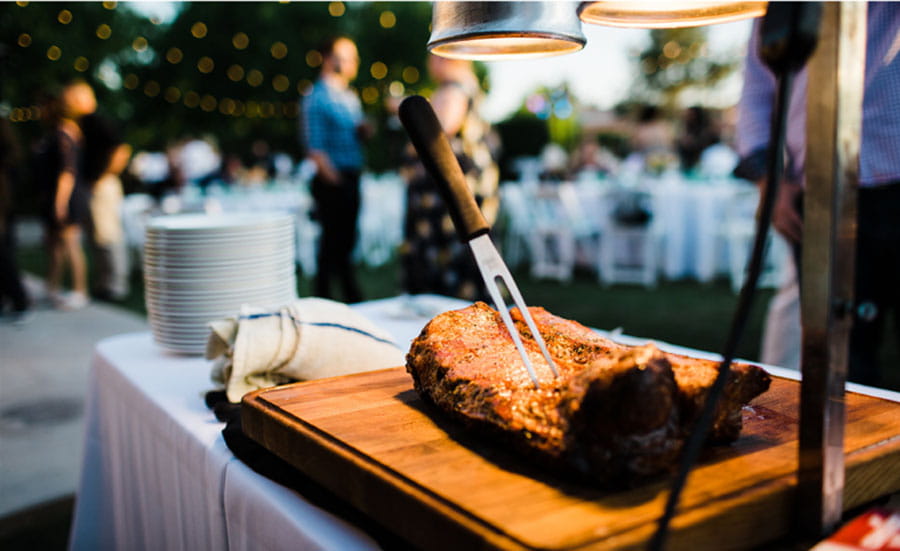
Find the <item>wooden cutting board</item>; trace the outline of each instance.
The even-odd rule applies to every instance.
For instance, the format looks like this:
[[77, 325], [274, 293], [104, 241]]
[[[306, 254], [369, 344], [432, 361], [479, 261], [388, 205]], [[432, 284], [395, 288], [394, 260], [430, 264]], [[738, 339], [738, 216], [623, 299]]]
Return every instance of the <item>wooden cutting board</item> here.
[[[648, 540], [662, 511], [669, 484], [664, 476], [629, 491], [609, 492], [586, 487], [539, 470], [500, 447], [470, 436], [421, 401], [403, 367], [278, 387], [252, 393], [244, 398], [243, 429], [248, 435], [398, 535], [424, 549], [445, 550], [496, 549], [639, 549]], [[733, 445], [710, 449], [692, 474], [682, 497], [680, 515], [674, 520], [669, 549], [700, 550], [747, 549], [787, 535], [791, 529], [796, 480], [799, 383], [774, 377], [771, 389], [744, 409], [744, 431]], [[900, 404], [848, 392], [847, 398], [845, 510], [900, 490]]]

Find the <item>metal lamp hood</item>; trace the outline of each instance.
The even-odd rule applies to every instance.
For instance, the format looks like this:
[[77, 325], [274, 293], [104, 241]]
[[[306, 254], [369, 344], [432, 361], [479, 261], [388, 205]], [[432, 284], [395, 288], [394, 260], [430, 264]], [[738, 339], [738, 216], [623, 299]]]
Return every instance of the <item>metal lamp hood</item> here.
[[490, 2], [440, 1], [433, 4], [432, 33], [427, 46], [430, 52], [443, 57], [479, 60], [491, 60], [511, 58], [541, 57], [575, 52], [583, 48], [586, 41], [574, 2]]

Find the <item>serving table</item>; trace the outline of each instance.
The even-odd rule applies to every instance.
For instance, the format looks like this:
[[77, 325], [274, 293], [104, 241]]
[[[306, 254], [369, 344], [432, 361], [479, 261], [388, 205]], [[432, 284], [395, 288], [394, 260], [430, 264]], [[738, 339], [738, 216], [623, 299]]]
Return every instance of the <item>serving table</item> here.
[[[155, 344], [149, 331], [111, 337], [97, 343], [92, 364], [86, 410], [85, 452], [70, 540], [71, 549], [244, 549], [248, 550], [303, 549], [378, 549], [378, 543], [359, 527], [313, 504], [307, 498], [254, 472], [228, 450], [220, 433], [224, 426], [204, 404], [203, 394], [214, 387], [209, 378], [210, 363], [202, 358], [172, 355]], [[405, 347], [436, 312], [465, 306], [463, 301], [433, 296], [397, 297], [357, 304], [352, 307], [391, 333], [400, 347]], [[900, 402], [900, 394], [849, 384], [850, 389]], [[661, 348], [708, 358], [713, 355], [659, 343]], [[797, 378], [793, 371], [769, 367], [774, 375]], [[618, 337], [628, 344], [645, 341], [636, 338]]]

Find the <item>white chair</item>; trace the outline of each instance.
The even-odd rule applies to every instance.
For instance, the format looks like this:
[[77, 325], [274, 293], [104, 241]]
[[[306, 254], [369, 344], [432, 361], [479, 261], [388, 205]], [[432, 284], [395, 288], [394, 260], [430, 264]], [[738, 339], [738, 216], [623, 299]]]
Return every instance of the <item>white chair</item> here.
[[[648, 221], [642, 224], [636, 220], [630, 223], [622, 219], [622, 211], [615, 208], [610, 212], [609, 220], [601, 237], [597, 272], [600, 281], [604, 286], [621, 283], [638, 284], [648, 287], [655, 287], [658, 281], [659, 263], [658, 236], [657, 227], [652, 218]], [[648, 209], [649, 198], [646, 194], [635, 191], [621, 191], [610, 194], [615, 205], [626, 205], [631, 208]]]
[[[749, 258], [756, 229], [755, 215], [759, 197], [757, 189], [748, 185], [746, 190], [736, 194], [732, 199], [726, 210], [726, 221], [722, 228], [728, 253], [729, 275], [733, 291], [739, 292], [745, 281]], [[780, 286], [785, 276], [785, 263], [790, 261], [790, 247], [782, 237], [770, 229], [767, 237], [768, 241], [763, 262], [763, 267], [758, 284], [759, 288], [776, 288]]]
[[519, 182], [509, 182], [500, 186], [500, 208], [497, 227], [502, 230], [502, 234], [499, 238], [504, 259], [509, 267], [515, 268], [530, 259], [529, 242], [531, 232], [533, 228], [534, 214], [531, 207], [532, 206], [526, 195], [526, 188]]
[[532, 256], [531, 261], [531, 275], [536, 278], [550, 278], [562, 281], [571, 281], [575, 264], [576, 245], [570, 218], [562, 199], [559, 186], [540, 186], [534, 197], [533, 204], [535, 215], [529, 238]]

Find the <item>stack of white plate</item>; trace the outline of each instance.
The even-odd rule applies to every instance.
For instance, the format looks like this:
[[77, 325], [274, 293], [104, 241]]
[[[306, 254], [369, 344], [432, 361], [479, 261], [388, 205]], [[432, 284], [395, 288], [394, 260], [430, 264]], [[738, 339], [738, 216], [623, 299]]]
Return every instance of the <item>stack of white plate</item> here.
[[265, 307], [285, 305], [296, 298], [294, 223], [291, 215], [277, 213], [254, 214], [174, 215], [151, 219], [147, 226], [144, 253], [145, 300], [152, 332], [157, 343], [172, 351], [190, 354], [203, 354], [209, 333], [208, 321], [238, 315], [242, 303]]

